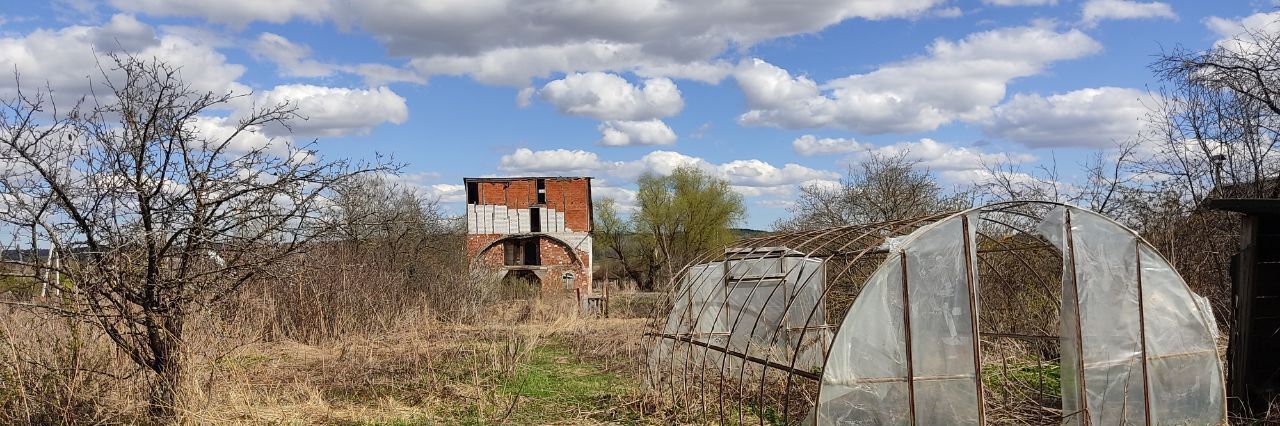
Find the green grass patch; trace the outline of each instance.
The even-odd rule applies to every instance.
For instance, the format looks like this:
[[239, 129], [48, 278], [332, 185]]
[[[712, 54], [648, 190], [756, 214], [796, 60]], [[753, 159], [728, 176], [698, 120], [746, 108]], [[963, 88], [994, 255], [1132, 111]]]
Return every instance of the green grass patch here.
[[1058, 362], [1045, 362], [1038, 364], [1010, 363], [1007, 367], [1000, 365], [984, 365], [983, 374], [984, 386], [994, 391], [1004, 393], [1017, 392], [1043, 395], [1046, 399], [1060, 397], [1061, 385], [1061, 371]]
[[516, 368], [516, 373], [499, 385], [498, 390], [511, 398], [519, 398], [506, 421], [521, 424], [538, 424], [565, 419], [567, 415], [575, 416], [579, 413], [600, 412], [589, 417], [601, 420], [620, 420], [612, 417], [617, 398], [637, 386], [634, 382], [577, 359], [570, 351], [555, 343], [535, 347], [531, 352], [528, 361]]

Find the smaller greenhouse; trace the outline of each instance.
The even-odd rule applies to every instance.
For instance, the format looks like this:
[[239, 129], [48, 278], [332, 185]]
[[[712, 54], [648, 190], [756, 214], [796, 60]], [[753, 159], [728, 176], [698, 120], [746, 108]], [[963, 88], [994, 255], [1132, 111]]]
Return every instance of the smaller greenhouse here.
[[[699, 344], [740, 358], [755, 359], [775, 358], [784, 359], [796, 358], [797, 368], [820, 369], [830, 340], [823, 312], [821, 286], [809, 284], [823, 282], [825, 263], [820, 259], [813, 259], [787, 247], [761, 247], [752, 249], [727, 248], [723, 259], [691, 266], [683, 275], [681, 286], [687, 290], [680, 295], [661, 334], [665, 338], [686, 343]], [[797, 315], [802, 311], [813, 315]]]
[[1165, 260], [1134, 232], [1094, 212], [1055, 203], [1003, 203], [948, 215], [739, 241], [721, 260], [687, 267], [671, 297], [671, 314], [651, 332], [650, 384], [669, 401], [690, 410], [691, 418], [742, 423], [795, 423], [807, 418], [819, 424], [954, 424], [1021, 423], [1116, 424], [1224, 424], [1223, 376], [1216, 350], [1216, 325], [1205, 301], [1191, 291]]

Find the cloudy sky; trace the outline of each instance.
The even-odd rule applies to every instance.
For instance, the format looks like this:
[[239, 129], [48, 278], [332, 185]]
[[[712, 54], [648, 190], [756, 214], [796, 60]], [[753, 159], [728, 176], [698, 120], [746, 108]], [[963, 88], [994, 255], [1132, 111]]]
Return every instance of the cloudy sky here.
[[[1250, 25], [1268, 24], [1277, 5], [1267, 1], [991, 0], [821, 0], [799, 1], [723, 0], [367, 0], [131, 0], [0, 1], [0, 70], [19, 72], [26, 84], [47, 83], [61, 100], [87, 93], [103, 54], [121, 51], [160, 58], [181, 66], [185, 79], [199, 89], [251, 93], [244, 102], [295, 102], [309, 120], [294, 124], [292, 133], [269, 127], [243, 144], [317, 140], [321, 156], [364, 158], [387, 153], [408, 164], [404, 178], [461, 210], [463, 176], [588, 175], [596, 177], [595, 195], [631, 202], [636, 176], [691, 163], [726, 179], [747, 198], [750, 227], [764, 228], [785, 211], [798, 185], [836, 181], [847, 165], [870, 152], [904, 153], [932, 171], [949, 187], [983, 179], [983, 163], [1008, 162], [1027, 168], [1056, 163], [1062, 179], [1076, 178], [1085, 156], [1138, 133], [1158, 83], [1146, 67], [1159, 52], [1178, 46], [1202, 50]], [[214, 134], [246, 106], [242, 102], [201, 118], [200, 127]], [[15, 81], [0, 78], [0, 93], [12, 93]]]

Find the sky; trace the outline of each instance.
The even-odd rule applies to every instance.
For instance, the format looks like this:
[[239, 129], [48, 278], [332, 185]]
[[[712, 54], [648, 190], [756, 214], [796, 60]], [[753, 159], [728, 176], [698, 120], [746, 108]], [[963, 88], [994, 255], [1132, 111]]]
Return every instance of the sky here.
[[[990, 177], [985, 167], [1002, 162], [1028, 173], [1042, 166], [1055, 168], [1064, 182], [1082, 178], [1085, 158], [1138, 135], [1161, 86], [1148, 67], [1160, 53], [1176, 48], [1205, 50], [1249, 27], [1269, 24], [1280, 17], [1271, 1], [987, 0], [820, 0], [798, 1], [717, 0], [367, 0], [186, 0], [34, 1], [0, 0], [0, 70], [17, 73], [25, 86], [48, 86], [61, 101], [88, 93], [106, 55], [116, 51], [162, 59], [179, 67], [195, 89], [244, 94], [237, 101], [200, 117], [194, 125], [214, 136], [255, 105], [292, 102], [306, 118], [289, 127], [264, 127], [244, 141], [245, 146], [314, 142], [318, 157], [368, 159], [387, 156], [405, 165], [399, 180], [441, 200], [451, 213], [462, 212], [464, 177], [535, 175], [594, 176], [593, 195], [633, 207], [636, 177], [689, 164], [728, 181], [747, 203], [747, 227], [766, 229], [787, 211], [801, 185], [834, 185], [851, 165], [873, 153], [906, 156], [934, 174], [944, 187], [963, 187]], [[0, 95], [12, 95], [16, 83], [11, 74], [0, 80]]]

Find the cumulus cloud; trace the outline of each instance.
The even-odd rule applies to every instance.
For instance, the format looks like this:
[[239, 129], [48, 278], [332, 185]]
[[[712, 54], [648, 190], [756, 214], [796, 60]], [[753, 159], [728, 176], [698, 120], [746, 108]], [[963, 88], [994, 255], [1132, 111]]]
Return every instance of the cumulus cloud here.
[[[373, 127], [387, 122], [397, 124], [403, 123], [408, 117], [408, 108], [404, 99], [386, 87], [371, 89], [356, 89], [329, 87], [299, 84], [277, 86], [260, 97], [268, 105], [287, 102], [295, 106], [305, 120], [296, 120], [290, 123], [293, 131], [300, 135], [321, 136], [340, 136], [354, 134], [367, 134]], [[277, 128], [277, 132], [285, 130]]]
[[155, 29], [150, 25], [138, 21], [134, 16], [125, 14], [116, 14], [105, 24], [92, 30], [93, 44], [96, 49], [103, 52], [132, 51], [140, 50], [158, 44], [158, 39]]
[[[95, 81], [99, 83], [97, 95], [106, 96], [101, 85], [102, 72], [115, 82], [123, 76], [112, 68], [113, 61], [107, 54], [121, 52], [145, 59], [155, 58], [176, 68], [184, 82], [197, 92], [249, 94], [250, 89], [239, 81], [245, 71], [245, 66], [228, 62], [227, 58], [205, 40], [161, 31], [128, 15], [118, 14], [100, 26], [74, 25], [55, 30], [37, 29], [26, 34], [0, 38], [0, 68], [16, 70], [28, 84], [47, 82], [58, 104], [68, 104], [82, 96], [92, 95], [91, 88]], [[300, 113], [311, 120], [292, 123], [299, 134], [311, 136], [338, 136], [368, 132], [373, 127], [385, 122], [402, 123], [408, 116], [405, 100], [384, 86], [365, 90], [307, 85], [283, 85], [249, 96], [204, 112], [217, 115], [198, 117], [193, 126], [204, 135], [221, 136], [255, 106], [269, 105], [287, 101], [293, 102]], [[242, 134], [235, 148], [269, 147], [271, 152], [277, 152], [275, 146], [289, 141], [289, 133], [281, 126], [270, 126]], [[277, 59], [302, 59], [307, 52], [281, 38], [268, 37], [259, 40], [275, 44]], [[13, 79], [0, 79], [0, 94], [12, 93], [15, 88]]]
[[280, 75], [287, 77], [313, 78], [330, 76], [338, 72], [359, 75], [365, 79], [366, 84], [373, 87], [399, 82], [407, 82], [425, 84], [427, 79], [411, 69], [401, 68], [379, 63], [337, 64], [322, 62], [311, 58], [311, 50], [309, 46], [293, 42], [284, 37], [274, 33], [264, 32], [252, 43], [248, 46], [248, 51], [256, 58], [268, 60], [276, 66]]
[[673, 130], [662, 121], [655, 119], [654, 120], [636, 121], [616, 120], [603, 122], [598, 127], [602, 134], [601, 138], [597, 143], [603, 146], [659, 145], [665, 145], [672, 144], [676, 141], [677, 137]]
[[724, 76], [728, 68], [713, 61], [729, 49], [744, 49], [765, 40], [815, 32], [849, 19], [884, 19], [924, 17], [945, 0], [820, 0], [797, 3], [760, 0], [718, 3], [714, 8], [703, 4], [667, 0], [608, 2], [582, 2], [570, 0], [498, 0], [482, 2], [447, 0], [369, 0], [365, 1], [305, 0], [207, 2], [196, 0], [113, 0], [114, 5], [124, 10], [168, 16], [201, 16], [215, 22], [241, 26], [254, 19], [277, 23], [293, 19], [330, 20], [340, 28], [365, 30], [383, 43], [391, 55], [409, 58], [413, 66], [424, 75], [466, 75], [485, 83], [526, 86], [531, 78], [583, 71], [640, 71], [649, 77], [687, 78], [715, 82]]
[[957, 146], [927, 138], [923, 138], [917, 141], [905, 141], [890, 145], [882, 146], [855, 154], [850, 160], [856, 160], [868, 155], [880, 155], [890, 157], [902, 156], [907, 159], [918, 162], [920, 167], [939, 172], [942, 177], [957, 176], [956, 172], [962, 172], [985, 169], [987, 165], [1002, 164], [1018, 164], [1034, 161], [1035, 157], [1029, 154], [997, 152], [985, 152], [977, 148]]
[[616, 74], [596, 72], [570, 74], [564, 78], [548, 82], [538, 92], [540, 98], [554, 105], [561, 113], [591, 117], [602, 120], [648, 120], [674, 115], [682, 109], [684, 104], [680, 91], [669, 78], [654, 78], [643, 81], [643, 88], [635, 86]]
[[[0, 69], [15, 71], [30, 85], [34, 82], [47, 83], [59, 103], [70, 103], [82, 96], [90, 95], [91, 82], [99, 78], [104, 71], [112, 78], [120, 78], [119, 73], [111, 70], [112, 59], [106, 55], [112, 52], [124, 52], [144, 58], [155, 58], [179, 67], [183, 78], [194, 90], [203, 91], [248, 93], [248, 88], [236, 81], [244, 74], [244, 66], [228, 63], [225, 56], [212, 47], [170, 34], [156, 35], [154, 28], [127, 15], [117, 15], [101, 26], [74, 25], [55, 30], [38, 29], [26, 34], [0, 38]], [[15, 88], [13, 78], [0, 79], [0, 93], [11, 93]]]
[[603, 165], [595, 153], [582, 150], [569, 150], [563, 149], [532, 151], [526, 148], [519, 148], [512, 153], [501, 157], [498, 168], [502, 171], [514, 174], [581, 174], [601, 169]]
[[292, 77], [321, 77], [331, 75], [334, 71], [334, 67], [308, 58], [311, 52], [309, 47], [294, 43], [283, 37], [274, 33], [264, 32], [249, 46], [249, 50], [254, 56], [267, 59], [276, 65], [283, 76]]
[[684, 63], [665, 63], [639, 64], [633, 71], [637, 76], [652, 78], [665, 77], [698, 81], [710, 84], [717, 84], [732, 73], [734, 67], [732, 63], [721, 60], [707, 62], [699, 61]]
[[1241, 18], [1225, 18], [1212, 16], [1205, 19], [1205, 25], [1220, 37], [1215, 43], [1215, 47], [1225, 48], [1236, 51], [1250, 51], [1260, 49], [1247, 33], [1256, 32], [1262, 35], [1270, 35], [1280, 33], [1280, 12], [1263, 12], [1254, 14]]
[[444, 203], [462, 203], [465, 199], [465, 188], [463, 185], [449, 184], [431, 184], [421, 186], [423, 192], [429, 196], [435, 198]]
[[327, 1], [299, 0], [226, 0], [214, 2], [199, 0], [110, 0], [113, 7], [130, 12], [149, 14], [155, 16], [200, 16], [217, 23], [241, 26], [253, 21], [262, 21], [274, 23], [281, 23], [297, 18], [315, 21], [320, 19], [331, 11], [331, 3]]
[[744, 93], [750, 110], [737, 119], [742, 125], [793, 128], [835, 127], [866, 133], [904, 133], [928, 131], [956, 120], [975, 121], [989, 117], [992, 107], [1005, 97], [1006, 86], [1013, 79], [1037, 74], [1052, 62], [1077, 58], [1099, 51], [1102, 45], [1078, 30], [1059, 32], [1041, 26], [1000, 29], [972, 34], [959, 41], [938, 39], [929, 47], [927, 56], [881, 67], [874, 71], [831, 80], [821, 84], [804, 76], [795, 76], [783, 69], [759, 59], [742, 60], [734, 75]]
[[983, 4], [998, 6], [1032, 6], [1055, 5], [1057, 4], [1057, 0], [982, 0]]
[[293, 140], [288, 137], [273, 137], [266, 134], [260, 126], [252, 126], [235, 136], [235, 132], [240, 124], [235, 120], [227, 117], [199, 116], [190, 122], [194, 132], [203, 139], [216, 143], [232, 138], [229, 147], [233, 151], [244, 152], [260, 148], [265, 148], [278, 154], [288, 151], [287, 147]]
[[1161, 2], [1141, 2], [1129, 0], [1089, 0], [1082, 6], [1082, 21], [1087, 25], [1092, 26], [1104, 20], [1147, 19], [1156, 19], [1154, 18], [1177, 20], [1178, 17], [1169, 4]]
[[812, 135], [804, 135], [791, 142], [796, 153], [805, 156], [825, 155], [849, 153], [870, 148], [863, 145], [852, 138], [818, 138]]
[[989, 135], [1032, 147], [1109, 147], [1116, 141], [1134, 137], [1142, 129], [1142, 119], [1148, 111], [1141, 101], [1146, 92], [1133, 89], [1109, 87], [1083, 89], [1044, 97], [1037, 94], [1016, 94], [1009, 100], [994, 109], [994, 116], [984, 124], [984, 131]]
[[694, 167], [712, 175], [727, 180], [734, 190], [747, 196], [791, 195], [798, 185], [814, 182], [832, 181], [838, 178], [838, 174], [830, 171], [819, 170], [792, 163], [785, 164], [780, 167], [758, 159], [736, 160], [718, 164], [696, 157], [672, 151], [654, 151], [638, 159], [629, 161], [603, 161], [594, 153], [588, 151], [559, 149], [536, 151], [522, 148], [500, 158], [499, 171], [513, 175], [581, 175], [586, 174], [606, 177], [630, 183], [646, 172], [665, 176], [678, 167]]

